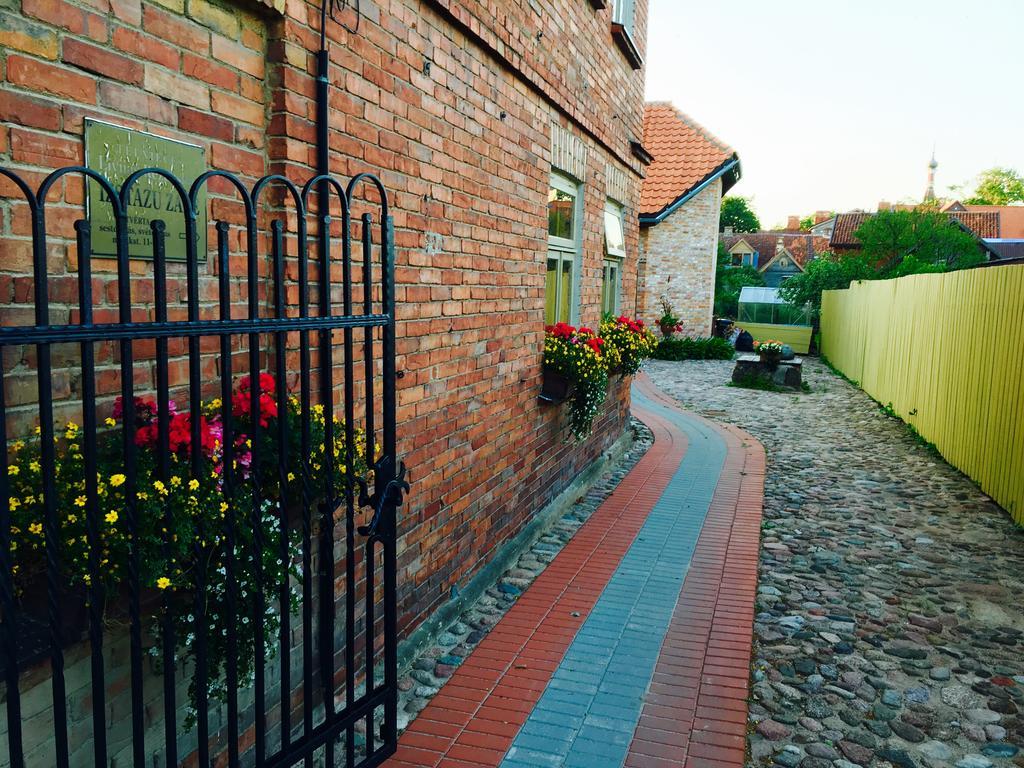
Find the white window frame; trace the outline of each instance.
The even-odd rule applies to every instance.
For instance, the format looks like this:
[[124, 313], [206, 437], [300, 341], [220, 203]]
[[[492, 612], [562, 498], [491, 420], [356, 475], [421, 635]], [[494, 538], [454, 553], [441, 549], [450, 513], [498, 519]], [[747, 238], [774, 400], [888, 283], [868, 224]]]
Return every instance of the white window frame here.
[[[625, 237], [625, 215], [624, 206], [609, 197], [605, 203], [602, 219], [602, 223], [604, 231], [604, 251], [602, 275], [602, 291], [601, 308], [602, 314], [609, 312], [618, 315], [621, 307], [622, 277], [622, 270], [626, 258]], [[620, 249], [612, 249], [608, 247], [607, 226], [607, 218], [610, 214], [618, 219], [624, 246]], [[613, 305], [609, 309], [605, 305], [605, 285], [609, 268], [613, 268], [615, 272], [614, 284], [612, 288], [613, 294]]]
[[[558, 262], [555, 292], [556, 303], [562, 291], [563, 264], [570, 263], [570, 276], [569, 317], [564, 320], [574, 325], [579, 323], [579, 296], [583, 207], [583, 186], [564, 173], [552, 171], [550, 179], [549, 189], [561, 191], [574, 197], [573, 218], [573, 235], [571, 239], [548, 235], [548, 247], [545, 262], [545, 320], [549, 320], [546, 293], [546, 279], [548, 263], [553, 260]], [[556, 308], [554, 322], [559, 321]]]

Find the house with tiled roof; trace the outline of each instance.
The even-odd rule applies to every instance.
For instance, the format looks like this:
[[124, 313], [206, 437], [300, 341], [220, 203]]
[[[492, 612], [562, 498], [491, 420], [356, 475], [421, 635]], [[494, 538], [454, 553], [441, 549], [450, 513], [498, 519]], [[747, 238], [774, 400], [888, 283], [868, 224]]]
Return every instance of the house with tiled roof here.
[[[855, 212], [838, 214], [830, 241], [830, 248], [837, 253], [859, 250], [861, 245], [854, 234], [866, 220], [876, 214], [868, 212]], [[951, 210], [944, 213], [980, 239], [1000, 238], [1000, 214], [994, 211], [965, 211]]]
[[640, 208], [640, 260], [637, 287], [637, 309], [640, 316], [653, 322], [661, 315], [660, 300], [666, 297], [680, 317], [686, 336], [708, 336], [711, 331], [721, 198], [740, 179], [740, 163], [737, 153], [691, 118], [668, 103], [657, 102], [645, 105], [643, 144], [653, 158], [642, 185]]
[[786, 279], [803, 271], [808, 262], [829, 250], [829, 242], [827, 238], [808, 233], [800, 233], [777, 231], [761, 231], [763, 232], [729, 234], [723, 235], [723, 244], [731, 256], [734, 266], [753, 266], [763, 275], [767, 287], [777, 287]]

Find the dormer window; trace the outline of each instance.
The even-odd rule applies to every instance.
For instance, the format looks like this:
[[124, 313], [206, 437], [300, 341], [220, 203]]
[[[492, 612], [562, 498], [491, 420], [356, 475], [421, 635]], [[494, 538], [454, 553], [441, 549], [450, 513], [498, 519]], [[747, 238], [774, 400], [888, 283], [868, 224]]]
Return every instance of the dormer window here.
[[754, 266], [754, 258], [755, 254], [753, 252], [745, 251], [732, 252], [732, 266], [736, 267], [741, 266]]

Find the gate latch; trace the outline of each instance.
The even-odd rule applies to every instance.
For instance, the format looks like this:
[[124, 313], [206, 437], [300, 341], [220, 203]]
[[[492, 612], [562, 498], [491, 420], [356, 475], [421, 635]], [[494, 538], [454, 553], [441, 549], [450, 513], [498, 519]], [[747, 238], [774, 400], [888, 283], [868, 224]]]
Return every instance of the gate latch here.
[[[361, 535], [378, 540], [381, 534], [379, 529], [385, 516], [385, 512], [389, 507], [393, 509], [399, 507], [403, 502], [405, 493], [409, 493], [410, 485], [405, 479], [407, 471], [404, 461], [399, 461], [397, 471], [392, 478], [383, 484], [383, 488], [375, 491], [372, 495], [368, 493], [368, 487], [365, 480], [360, 479], [356, 480], [360, 487], [359, 506], [368, 506], [374, 508], [374, 513], [368, 525], [359, 526], [357, 530]], [[393, 459], [388, 459], [381, 462], [375, 470], [375, 475], [379, 477], [386, 476], [385, 469], [389, 469]], [[393, 530], [390, 535], [395, 535]]]

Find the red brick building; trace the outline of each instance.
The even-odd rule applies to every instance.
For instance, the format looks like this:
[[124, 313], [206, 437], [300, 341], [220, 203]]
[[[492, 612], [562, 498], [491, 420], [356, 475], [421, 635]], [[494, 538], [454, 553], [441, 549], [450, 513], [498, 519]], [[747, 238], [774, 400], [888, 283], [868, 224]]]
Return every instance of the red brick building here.
[[[337, 8], [329, 22], [330, 172], [344, 179], [365, 170], [379, 174], [392, 197], [397, 257], [399, 452], [410, 468], [413, 489], [400, 513], [399, 568], [400, 637], [407, 637], [470, 580], [547, 505], [623, 434], [628, 414], [628, 383], [616, 378], [592, 438], [582, 444], [568, 443], [563, 410], [538, 404], [545, 319], [562, 319], [597, 326], [602, 308], [634, 313], [640, 185], [643, 174], [643, 57], [648, 19], [646, 0], [605, 2], [512, 0], [498, 4], [472, 0], [363, 0]], [[320, 33], [320, 8], [303, 0], [20, 0], [20, 10], [4, 11], [0, 31], [0, 163], [36, 185], [54, 168], [84, 163], [84, 121], [94, 119], [200, 146], [206, 167], [231, 171], [250, 181], [278, 172], [301, 184], [315, 174], [315, 59]], [[0, 310], [4, 323], [31, 323], [32, 265], [28, 208], [5, 181], [0, 184]], [[51, 312], [64, 321], [76, 317], [77, 256], [71, 225], [82, 214], [85, 192], [82, 179], [68, 177], [49, 195], [47, 271]], [[3, 362], [9, 436], [33, 427], [35, 374], [32, 356], [6, 348]], [[96, 314], [114, 313], [115, 265], [112, 259], [93, 258]], [[53, 371], [56, 416], [75, 414], [81, 387], [72, 365]], [[240, 206], [226, 187], [210, 187], [210, 246], [217, 219], [240, 222]], [[151, 314], [151, 264], [132, 260], [134, 314]], [[97, 399], [108, 409], [117, 390], [114, 354], [97, 359]], [[216, 304], [216, 258], [201, 263], [202, 301]], [[134, 374], [140, 392], [155, 385], [144, 351]]]

